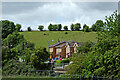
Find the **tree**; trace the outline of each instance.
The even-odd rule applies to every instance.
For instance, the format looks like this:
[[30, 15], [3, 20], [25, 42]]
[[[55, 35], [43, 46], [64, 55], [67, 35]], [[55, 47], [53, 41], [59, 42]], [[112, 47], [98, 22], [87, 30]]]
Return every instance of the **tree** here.
[[74, 31], [74, 24], [71, 24], [71, 30]]
[[97, 28], [97, 31], [100, 31], [101, 27], [103, 27], [104, 24], [102, 20], [97, 20], [95, 24], [96, 24]]
[[49, 24], [48, 28], [50, 32], [51, 31], [53, 30], [52, 24]]
[[93, 24], [91, 28], [92, 31], [97, 31], [96, 28], [97, 30], [97, 25], [95, 24]]
[[31, 27], [28, 27], [27, 30], [30, 31], [32, 30]]
[[32, 65], [30, 64], [32, 63], [27, 63], [27, 64], [23, 62], [19, 62], [16, 58], [14, 59], [8, 60], [8, 62], [3, 66], [2, 67], [2, 74], [5, 76], [14, 75], [18, 74], [16, 75], [26, 75], [24, 74], [29, 75], [27, 74], [31, 73], [31, 71], [35, 70], [34, 66]]
[[[107, 17], [106, 17], [104, 25], [100, 27], [99, 31], [97, 32], [98, 36], [97, 39], [97, 43], [88, 49], [90, 49], [90, 52], [87, 48], [87, 54], [85, 51], [85, 54], [78, 54], [80, 53], [74, 54], [74, 55], [72, 59], [72, 60], [74, 63], [70, 65], [69, 65], [67, 69], [71, 69], [66, 73], [72, 74], [89, 75], [102, 76], [109, 77], [113, 76], [115, 78], [120, 78], [120, 59], [119, 44], [118, 40], [119, 36], [119, 32], [120, 33], [118, 29], [120, 29], [119, 26], [120, 22], [119, 21], [119, 15], [118, 17], [117, 12], [114, 12], [111, 16]], [[82, 48], [79, 50], [84, 49], [86, 48]], [[81, 56], [83, 57], [80, 57]]]
[[[82, 74], [83, 68], [84, 70], [87, 66], [87, 63], [89, 59], [87, 59], [86, 55], [82, 54], [81, 55], [74, 54], [71, 56], [75, 56], [71, 58], [73, 59], [70, 60], [74, 62], [66, 67], [67, 71], [66, 74], [73, 74], [84, 75]], [[90, 74], [85, 74], [88, 75]]]
[[102, 28], [104, 24], [102, 20], [97, 20], [95, 24], [93, 24], [91, 28], [93, 32], [94, 31], [100, 31], [101, 30], [101, 26]]
[[61, 31], [62, 27], [62, 25], [60, 24], [57, 25], [58, 29], [57, 27], [58, 31]]
[[81, 27], [80, 23], [76, 23], [74, 26], [74, 30], [79, 31]]
[[43, 31], [44, 26], [41, 25], [37, 28], [41, 31]]
[[88, 27], [85, 23], [83, 26], [83, 31], [85, 32], [89, 32], [90, 30], [89, 29], [89, 25]]
[[56, 31], [57, 29], [57, 25], [55, 24], [56, 25], [52, 25], [53, 29], [53, 31]]
[[49, 55], [47, 51], [45, 50], [47, 49], [39, 48], [35, 50], [34, 51], [32, 55], [31, 54], [30, 60], [36, 69], [44, 69], [45, 68], [44, 65], [44, 61], [48, 59]]
[[5, 38], [2, 42], [2, 49], [3, 47], [2, 53], [3, 53], [2, 57], [3, 65], [8, 61], [13, 58], [17, 58], [18, 53], [17, 49], [16, 49], [19, 44], [23, 41], [24, 41], [24, 39], [23, 35], [20, 34], [16, 31], [14, 32], [13, 33], [8, 35], [7, 38]]
[[68, 31], [68, 26], [64, 26], [64, 30], [67, 31]]
[[4, 46], [8, 46], [9, 48], [14, 47], [16, 46], [24, 40], [24, 39], [23, 35], [19, 34], [16, 30], [16, 32], [12, 32], [14, 33], [8, 35], [7, 38], [4, 39], [2, 45]]
[[19, 32], [21, 28], [21, 25], [20, 24], [16, 24], [16, 31], [18, 31]]
[[89, 42], [86, 42], [82, 45], [78, 47], [77, 48], [77, 52], [81, 54], [90, 52], [91, 51], [90, 47], [91, 48], [93, 44], [91, 41], [87, 41]]
[[0, 21], [0, 22], [2, 25], [2, 38], [4, 39], [5, 38], [10, 34], [16, 30], [14, 22], [12, 22], [7, 20], [4, 20]]
[[8, 49], [8, 47], [4, 46], [2, 46], [2, 66], [6, 65], [4, 64], [6, 63], [11, 59], [15, 57], [16, 57], [17, 53], [15, 49]]

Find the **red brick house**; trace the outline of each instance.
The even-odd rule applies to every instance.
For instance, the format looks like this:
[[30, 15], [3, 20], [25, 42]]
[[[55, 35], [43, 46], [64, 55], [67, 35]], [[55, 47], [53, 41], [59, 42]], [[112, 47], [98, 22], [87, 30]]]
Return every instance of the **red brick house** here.
[[52, 58], [57, 58], [55, 57], [61, 58], [65, 58], [72, 57], [72, 54], [75, 53], [76, 53], [76, 48], [84, 43], [73, 41], [61, 41], [63, 42], [59, 42], [53, 45], [49, 46], [49, 52], [52, 53]]

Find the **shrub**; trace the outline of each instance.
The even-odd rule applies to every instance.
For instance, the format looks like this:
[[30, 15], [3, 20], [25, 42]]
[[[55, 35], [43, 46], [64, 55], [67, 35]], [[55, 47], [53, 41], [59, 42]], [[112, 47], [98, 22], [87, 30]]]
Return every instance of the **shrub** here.
[[57, 65], [57, 66], [61, 64], [63, 62], [60, 60], [56, 60], [55, 65]]
[[68, 34], [68, 32], [65, 32], [65, 34]]
[[27, 29], [28, 31], [32, 31], [31, 27], [28, 27]]
[[69, 59], [65, 59], [60, 62], [64, 63], [69, 63]]
[[46, 33], [43, 34], [46, 35]]

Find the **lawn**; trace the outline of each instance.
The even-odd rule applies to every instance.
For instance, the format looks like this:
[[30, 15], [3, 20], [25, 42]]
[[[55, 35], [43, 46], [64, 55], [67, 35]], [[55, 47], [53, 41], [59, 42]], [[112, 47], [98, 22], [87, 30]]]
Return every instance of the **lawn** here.
[[[20, 32], [20, 34], [23, 34], [25, 39], [35, 44], [35, 47], [38, 47], [36, 48], [40, 47], [44, 47], [48, 49], [48, 39], [50, 41], [49, 44], [50, 45], [54, 44], [58, 42], [58, 40], [63, 41], [74, 41], [81, 42], [85, 42], [90, 40], [90, 41], [94, 42], [98, 39], [96, 39], [97, 35], [96, 32], [89, 32], [75, 31], [33, 31], [29, 32], [25, 31], [27, 32]], [[67, 33], [67, 34], [64, 33], [68, 32]], [[52, 41], [53, 40], [55, 41]]]

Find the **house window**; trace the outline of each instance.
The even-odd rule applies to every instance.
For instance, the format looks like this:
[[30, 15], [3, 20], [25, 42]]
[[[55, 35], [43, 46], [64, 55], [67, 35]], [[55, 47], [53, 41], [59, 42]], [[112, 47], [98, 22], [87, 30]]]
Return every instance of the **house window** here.
[[57, 48], [56, 51], [57, 52], [61, 52], [61, 48]]
[[53, 52], [53, 48], [50, 48], [49, 51], [52, 52]]
[[68, 46], [66, 49], [66, 52], [70, 52], [70, 48]]

